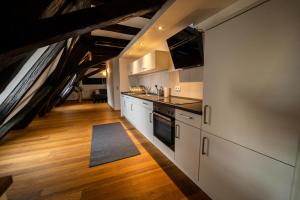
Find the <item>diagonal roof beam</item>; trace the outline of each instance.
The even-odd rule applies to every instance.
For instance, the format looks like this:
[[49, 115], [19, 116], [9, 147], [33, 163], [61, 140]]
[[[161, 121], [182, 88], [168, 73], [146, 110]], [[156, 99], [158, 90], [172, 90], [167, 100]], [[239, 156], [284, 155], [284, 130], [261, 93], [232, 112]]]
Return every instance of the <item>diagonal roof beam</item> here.
[[126, 40], [122, 39], [112, 38], [100, 36], [91, 36], [91, 38], [93, 42], [96, 46], [110, 47], [119, 48], [125, 48], [130, 41], [131, 40]]
[[138, 34], [141, 29], [139, 28], [132, 27], [124, 25], [118, 24], [113, 24], [115, 25], [111, 25], [100, 29], [105, 30], [115, 32], [131, 35], [135, 35]]
[[9, 27], [3, 27], [4, 32], [1, 38], [0, 61], [3, 59], [8, 59], [8, 57], [43, 46], [67, 39], [68, 38], [87, 33], [95, 29], [112, 25], [132, 17], [140, 16], [159, 9], [166, 0], [123, 0], [121, 1], [114, 1], [92, 8], [88, 8], [58, 16], [42, 19], [29, 23], [23, 23], [21, 18], [18, 23], [11, 24]]

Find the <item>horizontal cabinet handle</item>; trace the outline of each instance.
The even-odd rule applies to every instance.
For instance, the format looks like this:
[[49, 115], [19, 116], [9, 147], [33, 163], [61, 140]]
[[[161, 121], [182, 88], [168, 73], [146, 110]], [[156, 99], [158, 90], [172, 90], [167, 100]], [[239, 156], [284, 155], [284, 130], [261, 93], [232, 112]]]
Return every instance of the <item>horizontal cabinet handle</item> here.
[[180, 113], [181, 116], [188, 119], [193, 119], [193, 117], [184, 115]]

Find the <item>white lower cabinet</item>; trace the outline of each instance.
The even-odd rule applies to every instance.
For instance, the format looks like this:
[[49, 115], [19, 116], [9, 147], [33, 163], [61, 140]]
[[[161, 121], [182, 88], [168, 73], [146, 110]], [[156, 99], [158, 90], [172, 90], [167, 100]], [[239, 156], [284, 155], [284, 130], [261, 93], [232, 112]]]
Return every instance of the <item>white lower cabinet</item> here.
[[175, 162], [178, 167], [191, 179], [196, 183], [198, 183], [198, 179], [200, 150], [201, 131], [200, 129], [186, 124], [177, 120], [176, 121], [175, 128], [176, 133], [175, 140]]
[[153, 118], [152, 114], [153, 108], [153, 103], [135, 98], [126, 96], [124, 96], [124, 102], [121, 102], [125, 105], [123, 105], [124, 111], [121, 112], [125, 114], [124, 115], [131, 123], [133, 125], [149, 140], [153, 143]]
[[281, 162], [275, 160], [231, 142], [202, 131], [202, 139], [201, 139], [203, 147], [201, 152], [200, 163], [199, 184], [200, 188], [210, 196], [214, 200], [286, 200], [290, 199], [290, 194], [293, 176], [293, 172], [294, 168]]
[[140, 105], [135, 105], [136, 107], [135, 114], [136, 118], [135, 120], [136, 124], [136, 128], [149, 140], [152, 142], [153, 140], [153, 123], [152, 114], [152, 110], [151, 110]]

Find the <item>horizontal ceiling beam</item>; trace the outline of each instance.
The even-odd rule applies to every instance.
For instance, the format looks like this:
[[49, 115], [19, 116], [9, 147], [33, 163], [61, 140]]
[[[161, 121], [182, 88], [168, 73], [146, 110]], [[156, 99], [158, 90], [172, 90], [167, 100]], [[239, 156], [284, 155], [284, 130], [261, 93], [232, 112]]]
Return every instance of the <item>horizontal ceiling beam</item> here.
[[38, 20], [30, 23], [23, 23], [21, 18], [17, 24], [17, 22], [6, 27], [2, 27], [2, 32], [0, 52], [0, 61], [14, 55], [40, 47], [70, 38], [75, 36], [84, 34], [90, 32], [95, 29], [109, 26], [130, 18], [140, 16], [159, 9], [166, 0], [123, 0], [121, 1], [112, 1], [97, 7], [83, 9], [62, 15]]
[[131, 40], [126, 40], [122, 39], [112, 38], [100, 36], [91, 36], [92, 40], [96, 46], [110, 47], [121, 48], [125, 48], [130, 41]]
[[132, 27], [124, 25], [118, 24], [113, 24], [115, 25], [106, 26], [108, 27], [101, 28], [101, 30], [105, 30], [115, 32], [131, 35], [135, 35], [138, 34], [141, 29], [139, 28]]

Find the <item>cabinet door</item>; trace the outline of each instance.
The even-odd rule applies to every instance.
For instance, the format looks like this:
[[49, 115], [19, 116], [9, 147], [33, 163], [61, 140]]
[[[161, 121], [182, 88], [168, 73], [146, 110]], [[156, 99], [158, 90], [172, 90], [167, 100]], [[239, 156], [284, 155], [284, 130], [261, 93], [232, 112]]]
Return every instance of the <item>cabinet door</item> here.
[[121, 95], [121, 114], [122, 118], [124, 116], [126, 116], [126, 100], [124, 95]]
[[133, 113], [133, 102], [128, 100], [127, 99], [125, 104], [126, 106], [126, 117], [132, 124], [133, 120], [133, 116], [134, 118]]
[[[300, 91], [298, 87], [300, 70], [299, 65], [299, 57], [300, 45], [299, 41], [300, 29], [299, 17], [300, 17], [299, 7], [293, 3], [287, 4], [283, 1], [277, 0], [267, 2], [241, 15], [210, 30], [205, 33], [204, 96], [204, 105], [209, 105], [206, 110], [210, 115], [203, 121], [209, 122], [203, 124], [202, 129], [256, 151], [289, 164], [295, 166], [300, 132], [299, 125]], [[275, 32], [271, 27], [277, 27]], [[263, 47], [260, 52], [258, 47]]]
[[267, 157], [238, 145], [202, 131], [202, 147], [200, 163], [199, 184], [200, 188], [208, 194], [213, 200], [288, 200], [290, 194], [293, 176], [293, 167]]
[[152, 110], [151, 110], [144, 108], [144, 134], [148, 139], [148, 141], [149, 139], [152, 143], [154, 135], [153, 134], [153, 117]]
[[191, 126], [186, 124], [179, 121], [176, 121], [176, 125], [175, 126], [176, 130], [175, 145], [175, 161], [177, 166], [190, 178], [195, 182], [199, 181], [198, 180], [199, 161], [200, 145], [200, 139], [201, 133], [200, 129]]
[[134, 121], [135, 125], [135, 126], [148, 140], [153, 141], [153, 126], [152, 111], [138, 104], [135, 105], [134, 114], [136, 117]]

